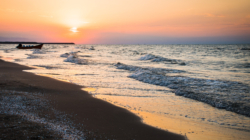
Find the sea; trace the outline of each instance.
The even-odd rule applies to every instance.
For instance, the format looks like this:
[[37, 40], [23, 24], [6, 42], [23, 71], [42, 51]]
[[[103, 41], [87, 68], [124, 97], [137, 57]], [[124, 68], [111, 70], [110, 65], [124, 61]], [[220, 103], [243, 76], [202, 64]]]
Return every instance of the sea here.
[[[204, 128], [199, 126], [213, 126], [223, 130], [229, 130], [236, 133], [241, 132], [248, 135], [242, 138], [250, 137], [250, 45], [148, 45], [86, 45], [82, 44], [76, 45], [67, 45], [45, 44], [41, 50], [37, 49], [16, 49], [16, 45], [0, 44], [0, 55], [3, 60], [33, 67], [34, 69], [24, 71], [83, 86], [82, 90], [86, 91], [94, 97], [126, 109], [141, 117], [143, 122], [158, 128], [185, 135], [189, 138], [200, 133], [205, 134], [210, 129]], [[200, 124], [195, 128], [186, 129], [184, 125], [190, 122], [193, 124]], [[182, 123], [175, 122], [177, 120]]]

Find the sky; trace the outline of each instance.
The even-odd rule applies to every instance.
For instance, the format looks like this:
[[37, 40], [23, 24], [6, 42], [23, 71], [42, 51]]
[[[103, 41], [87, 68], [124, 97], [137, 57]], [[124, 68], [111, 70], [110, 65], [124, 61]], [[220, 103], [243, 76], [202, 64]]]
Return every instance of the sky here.
[[250, 0], [41, 0], [0, 0], [0, 41], [25, 41], [48, 42], [73, 42], [77, 44], [235, 44], [250, 43]]

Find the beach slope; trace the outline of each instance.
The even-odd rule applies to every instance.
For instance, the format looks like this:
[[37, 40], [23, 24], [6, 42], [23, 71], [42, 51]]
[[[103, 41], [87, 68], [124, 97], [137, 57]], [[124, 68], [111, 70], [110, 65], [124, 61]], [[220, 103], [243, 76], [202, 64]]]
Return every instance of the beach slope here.
[[[22, 71], [25, 70], [31, 69], [31, 68], [13, 63], [7, 62], [0, 60], [0, 90], [12, 90], [30, 92], [39, 92], [43, 94], [46, 99], [50, 101], [50, 104], [52, 108], [71, 115], [71, 119], [79, 131], [79, 129], [84, 132], [88, 131], [97, 135], [103, 136], [102, 139], [119, 139], [130, 140], [128, 139], [145, 140], [149, 139], [152, 140], [184, 140], [186, 137], [152, 127], [142, 123], [140, 118], [125, 109], [118, 107], [99, 99], [94, 98], [90, 94], [80, 89], [84, 87], [73, 84], [61, 81], [56, 80], [48, 77], [39, 76], [32, 73], [24, 72]], [[77, 127], [81, 125], [84, 127]]]

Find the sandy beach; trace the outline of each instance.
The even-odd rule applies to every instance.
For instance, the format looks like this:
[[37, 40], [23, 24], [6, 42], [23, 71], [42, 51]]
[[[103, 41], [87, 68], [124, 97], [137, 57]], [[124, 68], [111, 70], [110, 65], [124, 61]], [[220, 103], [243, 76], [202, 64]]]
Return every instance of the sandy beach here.
[[[34, 74], [21, 71], [25, 70], [32, 68], [0, 60], [0, 88], [4, 97], [3, 91], [12, 91], [30, 93], [39, 93], [43, 99], [47, 100], [50, 107], [39, 110], [39, 107], [36, 113], [42, 116], [50, 116], [46, 119], [54, 119], [58, 117], [50, 108], [62, 112], [72, 121], [74, 128], [84, 133], [85, 137], [89, 139], [95, 138], [98, 139], [134, 139], [138, 140], [143, 139], [166, 139], [173, 140], [171, 139], [180, 140], [185, 139], [185, 137], [155, 128], [142, 123], [140, 118], [125, 109], [120, 108], [104, 101], [94, 98], [86, 92], [80, 89], [83, 87], [46, 77], [38, 76]], [[1, 131], [3, 132], [8, 123], [6, 118], [17, 117], [17, 121], [19, 116], [9, 116], [5, 114], [1, 114], [1, 117], [5, 125], [1, 124]], [[5, 134], [10, 133], [7, 138], [15, 138], [15, 132], [14, 134], [11, 129]], [[58, 134], [49, 134], [54, 136], [52, 137], [47, 137], [47, 139], [52, 138], [56, 138]], [[31, 123], [42, 127], [44, 125], [37, 123], [39, 124]], [[17, 123], [17, 125], [24, 125], [21, 123]], [[20, 129], [25, 129], [25, 127], [20, 127]], [[44, 129], [38, 129], [39, 130], [44, 131]], [[54, 132], [52, 130], [48, 133]], [[41, 133], [37, 133], [38, 136]]]
[[56, 0], [51, 1], [11, 0], [2, 0], [0, 6], [0, 135], [0, 139], [62, 139], [97, 140], [101, 139], [114, 140], [148, 140], [174, 139], [179, 140], [250, 140], [250, 25], [250, 4], [250, 0], [228, 1], [224, 0], [218, 1], [187, 1], [183, 0], [173, 1], [162, 0], [130, 1], [126, 0], [112, 1], [97, 0], [93, 1], [79, 0], [68, 1]]

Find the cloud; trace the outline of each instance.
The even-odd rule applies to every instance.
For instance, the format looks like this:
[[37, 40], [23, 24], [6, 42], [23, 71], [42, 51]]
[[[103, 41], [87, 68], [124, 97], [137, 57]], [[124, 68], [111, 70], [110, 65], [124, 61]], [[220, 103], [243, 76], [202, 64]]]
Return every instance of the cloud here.
[[238, 25], [239, 27], [250, 28], [250, 22], [249, 24], [247, 23]]
[[40, 17], [49, 18], [53, 18], [53, 16], [49, 15], [39, 15]]
[[206, 17], [216, 17], [221, 18], [226, 16], [223, 15], [214, 14], [208, 13], [204, 13], [206, 14], [202, 14]]
[[10, 12], [15, 12], [17, 10], [13, 9], [8, 9], [10, 8], [4, 10]]
[[0, 8], [0, 11], [7, 12], [12, 12], [10, 13], [15, 12], [24, 12], [22, 11], [16, 11], [15, 9], [5, 8]]
[[0, 36], [0, 41], [31, 41], [27, 38], [17, 37], [4, 37]]
[[[8, 8], [4, 9], [0, 9], [1, 11], [8, 12], [13, 12], [11, 13], [15, 12], [20, 13], [24, 13], [26, 11], [19, 10]], [[27, 12], [25, 13], [29, 13], [31, 12]]]

